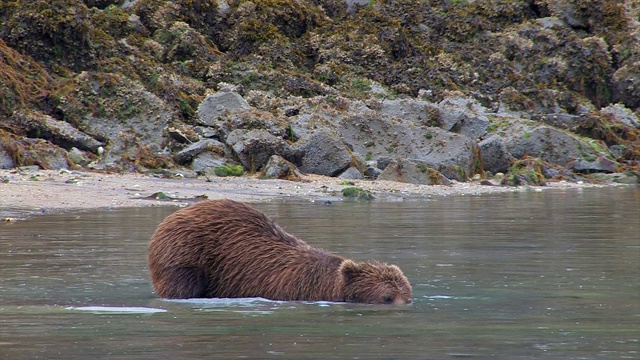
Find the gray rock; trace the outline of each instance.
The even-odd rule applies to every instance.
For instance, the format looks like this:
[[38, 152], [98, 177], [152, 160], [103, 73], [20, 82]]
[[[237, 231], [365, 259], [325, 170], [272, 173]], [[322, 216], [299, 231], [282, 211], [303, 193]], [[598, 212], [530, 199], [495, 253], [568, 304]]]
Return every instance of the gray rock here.
[[451, 181], [442, 174], [428, 165], [423, 161], [398, 158], [392, 161], [378, 177], [378, 180], [385, 180], [408, 183], [426, 185], [450, 185]]
[[599, 110], [601, 115], [609, 115], [613, 120], [621, 122], [631, 127], [640, 128], [640, 121], [636, 115], [629, 109], [622, 104], [613, 104]]
[[[444, 176], [461, 181], [465, 181], [479, 170], [479, 148], [475, 141], [466, 136], [446, 131], [436, 127], [416, 126], [413, 122], [403, 121], [398, 118], [372, 113], [336, 119], [340, 122], [336, 125], [345, 143], [349, 145], [354, 153], [365, 154], [370, 153], [373, 158], [380, 159], [380, 157], [399, 157], [423, 161], [429, 166], [441, 172]], [[377, 167], [382, 169], [384, 164], [379, 163]]]
[[222, 124], [218, 124], [219, 131], [223, 134], [227, 134], [236, 129], [263, 129], [278, 137], [296, 137], [290, 132], [292, 131], [286, 118], [274, 116], [271, 112], [250, 108], [252, 109], [246, 109], [238, 110], [225, 117], [220, 118], [224, 121]]
[[197, 111], [198, 116], [196, 121], [201, 125], [215, 126], [218, 118], [223, 115], [225, 115], [228, 111], [240, 109], [247, 109], [251, 108], [241, 95], [235, 92], [219, 92], [219, 93], [208, 95], [200, 104]]
[[165, 129], [168, 135], [168, 136], [174, 140], [179, 143], [191, 143], [195, 141], [198, 142], [200, 139], [196, 132], [196, 137], [191, 136], [191, 138], [181, 129], [174, 127], [169, 127]]
[[485, 114], [487, 110], [474, 100], [469, 98], [458, 96], [443, 99], [438, 105], [439, 109], [439, 120], [442, 128], [446, 130], [451, 131], [465, 135], [473, 139], [477, 139], [485, 135], [490, 123], [488, 118]]
[[204, 138], [213, 138], [219, 136], [218, 132], [214, 129], [210, 127], [206, 126], [194, 126], [194, 131], [199, 135]]
[[492, 173], [505, 172], [510, 168], [513, 158], [509, 153], [503, 139], [499, 135], [495, 134], [483, 140], [479, 144], [481, 157], [484, 170], [492, 172]]
[[211, 176], [215, 175], [214, 171], [216, 167], [227, 165], [229, 161], [225, 156], [223, 156], [216, 152], [208, 151], [203, 151], [194, 157], [191, 163], [191, 167], [196, 173]]
[[339, 175], [338, 177], [342, 179], [346, 179], [355, 180], [362, 179], [363, 177], [359, 170], [355, 167], [351, 166], [346, 170]]
[[287, 159], [293, 159], [294, 152], [285, 140], [275, 136], [266, 130], [256, 129], [258, 130], [249, 130], [239, 129], [231, 132], [227, 137], [226, 142], [231, 148], [242, 165], [251, 172], [255, 172], [264, 166], [272, 155], [279, 155]]
[[351, 164], [352, 158], [344, 143], [340, 141], [336, 135], [326, 130], [317, 130], [300, 141], [297, 147], [303, 154], [301, 161], [300, 169], [304, 172], [328, 176], [335, 176], [348, 168]]
[[56, 170], [69, 168], [69, 164], [67, 160], [67, 152], [63, 149], [46, 141], [31, 139], [27, 139], [26, 141], [33, 144], [30, 150], [38, 158], [37, 165], [44, 169], [51, 169]]
[[[388, 159], [400, 157], [425, 161], [449, 178], [464, 181], [480, 170], [479, 149], [475, 141], [466, 136], [446, 131], [438, 127], [429, 127], [422, 124], [431, 122], [431, 116], [437, 118], [436, 110], [425, 101], [404, 100], [387, 104], [388, 100], [383, 101], [379, 112], [362, 105], [362, 102], [347, 100], [341, 111], [334, 111], [330, 108], [324, 108], [320, 111], [309, 112], [309, 108], [301, 108], [300, 114], [290, 118], [291, 125], [296, 135], [303, 139], [317, 129], [324, 129], [331, 132], [339, 133], [342, 141], [350, 150], [354, 158], [371, 159], [380, 159], [380, 164], [372, 165], [382, 170], [385, 166], [383, 156]], [[423, 110], [423, 105], [430, 109]]]
[[611, 173], [616, 172], [620, 164], [614, 161], [603, 156], [599, 155], [596, 159], [587, 159], [583, 158], [570, 161], [565, 165], [567, 169], [579, 172], [585, 172], [589, 173], [594, 172], [606, 172]]
[[384, 170], [392, 160], [394, 159], [388, 156], [381, 156], [377, 159], [376, 164], [377, 168]]
[[337, 122], [337, 117], [333, 117], [331, 113], [318, 112], [314, 112], [310, 114], [306, 113], [291, 117], [291, 131], [300, 139], [308, 137], [317, 129], [321, 128], [329, 130], [335, 130], [338, 125]]
[[174, 159], [177, 163], [182, 165], [186, 164], [192, 160], [195, 156], [206, 150], [218, 153], [218, 154], [223, 155], [227, 153], [225, 150], [226, 146], [222, 143], [216, 140], [212, 139], [204, 139], [188, 146], [174, 155]]
[[212, 119], [209, 123], [210, 129], [216, 132], [214, 136], [222, 139], [234, 130], [241, 129], [251, 130], [256, 129], [261, 129], [266, 130], [272, 134], [279, 137], [286, 137], [284, 136], [294, 137], [291, 133], [291, 129], [286, 119], [282, 117], [277, 117], [270, 112], [253, 108], [239, 108], [230, 112], [219, 115]]
[[521, 125], [515, 125], [505, 134], [505, 144], [511, 155], [517, 158], [521, 158], [526, 155], [541, 158], [549, 162], [565, 166], [571, 163], [574, 168], [583, 171], [606, 171], [604, 167], [610, 167], [598, 159], [602, 157], [607, 158], [610, 154], [601, 153], [588, 143], [569, 133], [547, 126], [542, 126], [532, 127], [520, 124]]
[[0, 131], [0, 161], [0, 168], [5, 168], [29, 165], [36, 165], [43, 169], [68, 169], [69, 167], [67, 151], [60, 147], [48, 141], [40, 139], [25, 138], [9, 133]]
[[430, 114], [434, 114], [437, 115], [438, 109], [436, 105], [426, 101], [415, 99], [395, 99], [391, 100], [384, 100], [381, 104], [379, 112], [388, 115], [395, 116], [404, 120], [413, 122], [419, 125], [426, 125], [432, 120], [438, 120]]
[[363, 173], [364, 177], [368, 179], [374, 180], [377, 179], [382, 172], [382, 170], [374, 166], [368, 166]]
[[92, 160], [82, 151], [75, 147], [72, 147], [68, 152], [68, 156], [69, 158], [73, 163], [81, 166], [85, 166], [89, 164]]
[[262, 172], [263, 177], [273, 179], [283, 179], [295, 181], [300, 180], [301, 176], [300, 172], [294, 164], [290, 162], [278, 155], [272, 155], [269, 159]]
[[39, 138], [47, 139], [53, 143], [64, 148], [68, 149], [75, 147], [95, 153], [99, 147], [103, 146], [104, 144], [87, 134], [77, 129], [67, 122], [57, 120], [48, 115], [33, 111], [17, 110], [8, 121], [8, 125], [21, 130], [19, 134], [27, 136], [34, 134]]

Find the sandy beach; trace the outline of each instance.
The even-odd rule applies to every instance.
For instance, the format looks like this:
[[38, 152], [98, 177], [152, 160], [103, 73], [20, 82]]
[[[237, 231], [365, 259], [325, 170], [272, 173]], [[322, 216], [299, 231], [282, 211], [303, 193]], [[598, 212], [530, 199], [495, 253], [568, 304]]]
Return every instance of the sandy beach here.
[[[210, 199], [229, 198], [247, 202], [280, 201], [287, 199], [313, 201], [339, 201], [343, 199], [340, 191], [348, 185], [341, 184], [342, 179], [312, 175], [304, 176], [303, 181], [295, 182], [283, 180], [265, 180], [254, 177], [175, 178], [171, 179], [150, 175], [132, 173], [116, 174], [76, 171], [13, 169], [0, 171], [0, 215], [5, 221], [23, 218], [42, 213], [110, 208], [177, 205], [184, 206], [203, 197]], [[436, 196], [458, 196], [519, 191], [544, 191], [549, 189], [603, 186], [583, 183], [551, 182], [543, 187], [506, 187], [481, 185], [477, 182], [455, 182], [450, 186], [440, 186], [418, 185], [386, 181], [355, 180], [353, 185], [372, 192], [377, 200], [398, 201]]]

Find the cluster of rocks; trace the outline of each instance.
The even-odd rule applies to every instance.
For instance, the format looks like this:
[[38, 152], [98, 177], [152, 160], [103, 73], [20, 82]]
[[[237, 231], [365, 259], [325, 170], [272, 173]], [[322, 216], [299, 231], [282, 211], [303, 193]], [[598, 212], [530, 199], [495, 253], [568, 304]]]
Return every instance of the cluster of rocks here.
[[[574, 173], [615, 173], [620, 166], [615, 147], [612, 151], [604, 144], [541, 121], [518, 118], [509, 114], [491, 113], [474, 100], [461, 94], [454, 94], [439, 103], [413, 98], [374, 101], [369, 103], [341, 98], [334, 99], [323, 97], [278, 101], [284, 108], [278, 115], [249, 105], [240, 94], [230, 91], [208, 95], [198, 109], [198, 125], [192, 129], [202, 138], [179, 152], [175, 157], [178, 162], [201, 172], [210, 173], [212, 168], [235, 160], [251, 172], [260, 171], [269, 176], [290, 178], [295, 169], [308, 173], [352, 179], [381, 179], [422, 184], [449, 184], [451, 180], [466, 181], [475, 176], [508, 172], [516, 160], [534, 156], [561, 169], [552, 174], [567, 176]], [[615, 114], [614, 121], [621, 127], [638, 128], [638, 120], [633, 113], [615, 104], [601, 111]], [[341, 103], [339, 110], [328, 105], [328, 101]], [[264, 100], [269, 95], [253, 93], [253, 97]], [[580, 117], [574, 117], [571, 121], [580, 122]]]
[[[98, 117], [87, 117], [87, 122], [77, 128], [44, 114], [18, 110], [7, 124], [28, 138], [36, 134], [57, 146], [44, 147], [38, 164], [46, 168], [66, 168], [77, 165], [95, 169], [115, 168], [129, 150], [132, 157], [147, 155], [151, 159], [179, 169], [180, 174], [215, 176], [217, 167], [239, 165], [251, 173], [260, 173], [263, 177], [297, 180], [302, 172], [349, 179], [379, 179], [429, 185], [448, 185], [452, 180], [467, 181], [474, 177], [489, 178], [494, 174], [521, 171], [513, 165], [520, 159], [535, 158], [548, 164], [543, 178], [571, 178], [577, 173], [608, 173], [621, 182], [618, 172], [623, 149], [581, 136], [568, 130], [577, 127], [584, 119], [578, 116], [549, 115], [536, 120], [520, 118], [508, 113], [492, 113], [470, 97], [455, 92], [439, 103], [408, 97], [362, 101], [332, 96], [276, 98], [264, 92], [252, 91], [246, 95], [252, 105], [232, 86], [221, 84], [222, 91], [208, 94], [198, 107], [196, 124], [168, 123], [169, 115], [162, 116], [160, 101], [149, 94], [142, 96], [140, 114], [109, 127]], [[634, 131], [640, 127], [640, 122], [633, 112], [618, 104], [601, 109], [619, 127]], [[0, 167], [11, 168], [13, 160], [0, 145]], [[514, 184], [539, 183], [519, 174]]]
[[[0, 169], [34, 164], [47, 169], [80, 167], [97, 170], [152, 171], [189, 176], [237, 174], [238, 165], [247, 172], [267, 177], [295, 180], [305, 173], [352, 179], [380, 179], [422, 184], [444, 184], [505, 174], [501, 184], [542, 184], [545, 179], [575, 179], [585, 174], [599, 174], [597, 179], [636, 182], [640, 167], [639, 56], [637, 7], [597, 0], [558, 0], [413, 3], [409, 2], [321, 1], [286, 1], [276, 8], [261, 2], [191, 1], [53, 1], [52, 16], [40, 20], [40, 2], [18, 1], [0, 5], [0, 59], [0, 82], [7, 91], [0, 96]], [[51, 35], [49, 28], [64, 29]]]

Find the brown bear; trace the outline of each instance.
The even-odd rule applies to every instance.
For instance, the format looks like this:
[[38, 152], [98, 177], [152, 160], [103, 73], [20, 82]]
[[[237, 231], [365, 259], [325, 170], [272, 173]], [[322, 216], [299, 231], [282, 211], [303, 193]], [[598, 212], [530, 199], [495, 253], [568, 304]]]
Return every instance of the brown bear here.
[[156, 293], [163, 298], [218, 298], [261, 297], [274, 300], [291, 300], [353, 302], [389, 304], [402, 304], [411, 302], [412, 289], [407, 279], [397, 266], [374, 262], [355, 262], [312, 247], [303, 241], [286, 232], [265, 214], [248, 205], [230, 200], [213, 200], [200, 202], [178, 211], [167, 217], [158, 227], [152, 238], [148, 248], [148, 262], [150, 274]]

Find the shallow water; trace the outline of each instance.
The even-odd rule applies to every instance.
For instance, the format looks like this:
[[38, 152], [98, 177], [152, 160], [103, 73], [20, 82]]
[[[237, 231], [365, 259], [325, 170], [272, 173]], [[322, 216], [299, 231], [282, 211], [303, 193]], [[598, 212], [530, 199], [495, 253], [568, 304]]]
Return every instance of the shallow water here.
[[176, 208], [148, 208], [38, 216], [26, 221], [0, 225], [0, 359], [201, 359], [205, 358], [396, 359], [498, 358], [504, 359], [639, 359], [640, 353], [640, 188], [624, 188], [544, 191], [476, 196], [442, 197], [419, 201], [321, 204], [304, 202], [257, 204], [289, 231], [313, 245], [359, 260], [376, 259], [399, 264], [414, 286], [414, 303], [408, 306], [385, 306], [327, 303], [276, 302], [259, 299], [198, 299], [178, 301], [164, 301], [153, 295], [146, 268], [146, 245], [156, 225]]

